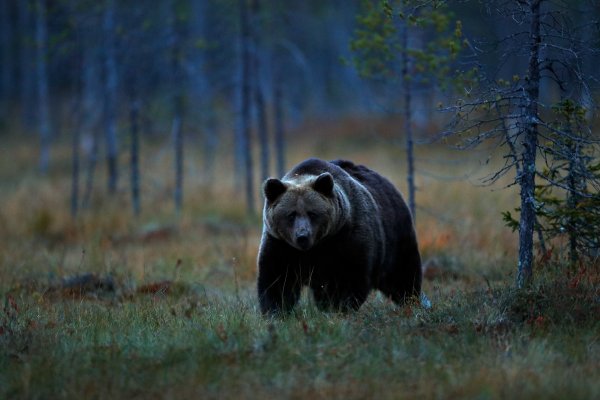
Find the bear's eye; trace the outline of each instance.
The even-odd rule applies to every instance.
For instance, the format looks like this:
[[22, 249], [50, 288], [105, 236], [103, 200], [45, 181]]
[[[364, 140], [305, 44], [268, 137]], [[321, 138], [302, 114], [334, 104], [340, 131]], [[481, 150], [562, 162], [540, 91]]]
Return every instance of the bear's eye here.
[[287, 218], [288, 220], [293, 222], [295, 220], [297, 213], [295, 212], [291, 212], [287, 214]]
[[310, 219], [316, 219], [318, 216], [319, 215], [315, 212], [310, 211], [306, 213]]

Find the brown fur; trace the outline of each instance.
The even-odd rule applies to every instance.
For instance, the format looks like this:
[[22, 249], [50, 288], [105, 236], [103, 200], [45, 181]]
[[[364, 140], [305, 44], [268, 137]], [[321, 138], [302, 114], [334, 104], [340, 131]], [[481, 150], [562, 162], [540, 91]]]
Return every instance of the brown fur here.
[[421, 277], [420, 259], [410, 213], [398, 191], [387, 180], [368, 168], [345, 161], [327, 162], [315, 159], [309, 159], [295, 167], [280, 180], [271, 178], [264, 183], [265, 204], [263, 216], [264, 228], [258, 260], [258, 290], [261, 309], [265, 314], [291, 309], [297, 302], [302, 285], [309, 286], [319, 307], [326, 309], [356, 309], [363, 303], [372, 288], [379, 289], [399, 304], [408, 296], [420, 295]]

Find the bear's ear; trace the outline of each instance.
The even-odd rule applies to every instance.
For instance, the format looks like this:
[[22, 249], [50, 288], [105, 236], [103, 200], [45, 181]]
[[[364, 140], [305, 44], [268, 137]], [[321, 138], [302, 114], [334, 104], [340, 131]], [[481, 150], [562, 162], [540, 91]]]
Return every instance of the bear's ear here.
[[282, 194], [287, 190], [286, 186], [283, 182], [278, 179], [274, 178], [269, 178], [264, 182], [263, 187], [263, 191], [264, 195], [268, 202], [273, 202]]
[[330, 196], [333, 194], [333, 190], [334, 184], [333, 177], [330, 173], [326, 172], [319, 175], [315, 180], [313, 184], [313, 188], [318, 192], [326, 196]]

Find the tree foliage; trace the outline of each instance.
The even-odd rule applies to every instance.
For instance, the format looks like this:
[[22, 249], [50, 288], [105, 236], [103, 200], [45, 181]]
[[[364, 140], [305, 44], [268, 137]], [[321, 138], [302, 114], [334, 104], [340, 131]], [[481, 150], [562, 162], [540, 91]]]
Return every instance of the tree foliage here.
[[548, 133], [548, 137], [543, 144], [544, 168], [540, 171], [541, 183], [536, 186], [536, 196], [540, 228], [549, 240], [563, 236], [567, 236], [569, 260], [574, 263], [579, 259], [597, 255], [600, 245], [598, 234], [600, 230], [600, 162], [598, 158], [599, 144], [592, 138], [586, 117], [586, 109], [570, 99], [565, 99], [552, 107], [554, 119], [551, 123], [552, 130]]
[[412, 104], [416, 85], [424, 86], [432, 92], [436, 89], [434, 83], [443, 88], [453, 80], [450, 76], [451, 65], [458, 56], [462, 34], [462, 25], [460, 21], [456, 21], [452, 32], [451, 25], [453, 19], [444, 1], [401, 0], [395, 1], [374, 1], [363, 0], [363, 13], [357, 17], [358, 27], [350, 46], [354, 54], [354, 65], [362, 77], [378, 81], [386, 87], [401, 84], [403, 118], [404, 122], [403, 133], [406, 139], [406, 155], [408, 167], [407, 175], [409, 207], [414, 220], [416, 216], [414, 151], [413, 116]]
[[[411, 59], [412, 67], [409, 77], [412, 82], [431, 83], [436, 82], [446, 86], [457, 70], [452, 68], [464, 45], [462, 24], [449, 9], [446, 1], [440, 0], [386, 0], [380, 1], [362, 0], [362, 13], [357, 18], [357, 28], [350, 47], [354, 53], [353, 62], [362, 77], [388, 81], [397, 81], [402, 78], [400, 64], [405, 53]], [[406, 27], [409, 31], [408, 35], [414, 44], [403, 43], [402, 30]]]

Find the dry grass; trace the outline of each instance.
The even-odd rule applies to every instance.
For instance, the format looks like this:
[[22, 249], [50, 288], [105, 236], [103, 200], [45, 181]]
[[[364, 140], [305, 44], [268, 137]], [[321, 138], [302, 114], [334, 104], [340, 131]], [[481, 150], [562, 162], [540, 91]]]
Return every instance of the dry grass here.
[[[203, 280], [212, 274], [211, 285], [230, 285], [217, 276], [231, 277], [234, 265], [245, 284], [254, 280], [254, 265], [260, 228], [259, 217], [248, 219], [244, 214], [243, 195], [235, 186], [231, 172], [233, 163], [226, 144], [222, 146], [213, 184], [206, 184], [199, 151], [186, 152], [186, 178], [184, 211], [180, 217], [175, 216], [172, 199], [172, 154], [161, 142], [145, 146], [142, 158], [142, 216], [135, 218], [130, 206], [126, 155], [121, 160], [121, 177], [118, 194], [110, 198], [105, 192], [103, 163], [98, 167], [92, 204], [75, 219], [69, 214], [70, 179], [68, 146], [57, 147], [53, 153], [55, 166], [47, 178], [36, 174], [36, 148], [17, 142], [10, 151], [12, 163], [17, 169], [7, 167], [1, 171], [6, 176], [0, 196], [0, 238], [9, 251], [5, 252], [4, 265], [15, 265], [0, 271], [4, 281], [14, 273], [18, 277], [26, 271], [34, 275], [53, 273], [61, 275], [85, 271], [115, 272], [121, 269], [139, 280], [173, 277], [172, 268], [182, 258], [181, 278]], [[515, 255], [514, 236], [499, 219], [500, 211], [514, 207], [514, 189], [492, 191], [490, 187], [478, 187], [460, 178], [468, 171], [477, 171], [477, 176], [470, 176], [471, 182], [487, 173], [477, 168], [477, 160], [464, 162], [465, 153], [453, 153], [448, 149], [433, 147], [418, 149], [417, 169], [457, 179], [450, 181], [417, 174], [417, 231], [425, 259], [442, 256], [447, 260], [458, 260], [466, 268], [480, 269], [483, 264], [501, 264]], [[290, 164], [313, 155], [327, 159], [346, 158], [368, 165], [386, 175], [405, 193], [405, 159], [402, 148], [389, 138], [381, 123], [350, 121], [337, 127], [343, 132], [332, 131], [332, 124], [302, 126], [292, 133]]]

